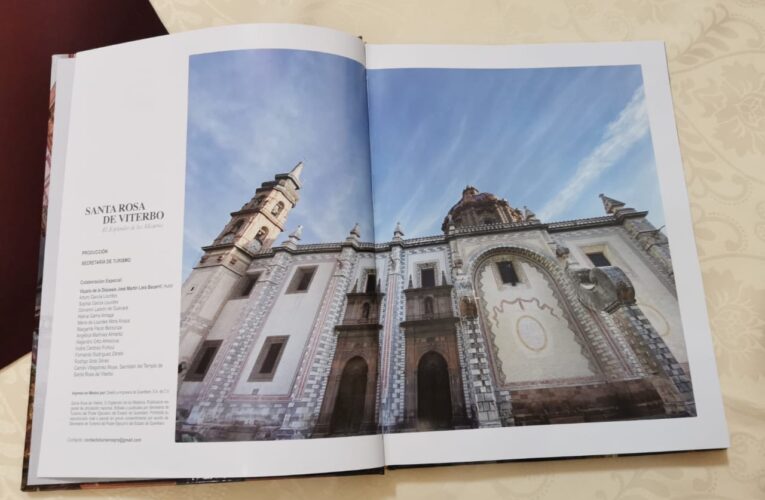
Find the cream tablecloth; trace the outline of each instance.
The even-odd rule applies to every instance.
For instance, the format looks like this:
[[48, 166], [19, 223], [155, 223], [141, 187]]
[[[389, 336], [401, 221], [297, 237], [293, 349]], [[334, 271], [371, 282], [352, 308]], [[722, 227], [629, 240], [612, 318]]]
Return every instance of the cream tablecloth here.
[[[383, 476], [330, 477], [179, 487], [174, 486], [36, 494], [40, 497], [59, 496], [180, 498], [190, 495], [213, 498], [422, 498], [437, 497], [550, 499], [557, 498], [637, 499], [646, 498], [718, 499], [765, 499], [765, 250], [765, 0], [550, 0], [546, 1], [280, 0], [151, 0], [170, 33], [223, 24], [251, 22], [292, 22], [325, 26], [359, 34], [371, 43], [520, 43], [659, 39], [667, 43], [675, 108], [718, 363], [732, 442], [729, 451], [441, 467], [392, 471]], [[0, 499], [24, 495], [18, 491], [22, 453], [29, 365], [28, 356], [0, 372]]]

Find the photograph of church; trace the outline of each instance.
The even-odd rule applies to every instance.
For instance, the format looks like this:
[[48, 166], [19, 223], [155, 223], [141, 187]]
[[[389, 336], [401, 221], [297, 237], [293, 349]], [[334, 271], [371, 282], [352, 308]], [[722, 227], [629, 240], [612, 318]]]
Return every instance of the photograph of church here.
[[367, 70], [356, 61], [314, 51], [250, 50], [194, 55], [189, 64], [189, 117], [176, 424], [176, 441], [249, 441], [686, 417], [696, 416], [687, 354], [683, 331], [639, 66], [485, 69], [416, 68]]
[[262, 184], [251, 199], [231, 215], [183, 285], [178, 404], [178, 440], [208, 441], [290, 439], [396, 432], [693, 416], [695, 411], [666, 237], [646, 220], [647, 214], [601, 194], [604, 213], [590, 218], [550, 223], [538, 219], [531, 210], [515, 208], [502, 198], [470, 186], [455, 195], [456, 202], [444, 215], [441, 234], [407, 240], [403, 227], [395, 227], [389, 242], [364, 242], [360, 226], [353, 226], [344, 241], [300, 245], [302, 227], [294, 228], [285, 243], [274, 247], [274, 240], [289, 227], [289, 215], [303, 191], [302, 163]]

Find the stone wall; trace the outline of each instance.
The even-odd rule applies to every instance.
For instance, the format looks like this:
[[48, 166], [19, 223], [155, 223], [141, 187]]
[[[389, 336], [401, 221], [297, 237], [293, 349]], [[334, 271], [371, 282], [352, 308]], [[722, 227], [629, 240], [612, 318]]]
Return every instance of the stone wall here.
[[[296, 246], [266, 253], [254, 260], [248, 272], [262, 273], [249, 297], [226, 304], [210, 335], [225, 340], [204, 382], [183, 382], [179, 400], [190, 413], [179, 428], [189, 437], [213, 440], [311, 438], [321, 417], [318, 435], [326, 435], [332, 402], [324, 398], [336, 388], [340, 374], [337, 326], [343, 322], [349, 292], [364, 286], [364, 277], [374, 269], [382, 296], [373, 315], [381, 326], [374, 342], [380, 349], [374, 384], [374, 421], [388, 433], [416, 429], [415, 381], [418, 358], [430, 351], [440, 352], [449, 364], [455, 422], [458, 427], [488, 427], [687, 415], [695, 412], [690, 381], [683, 366], [684, 346], [655, 327], [664, 325], [651, 314], [668, 319], [677, 309], [666, 250], [646, 250], [645, 238], [661, 239], [636, 222], [630, 226], [576, 228], [551, 234], [540, 227], [489, 234], [464, 234], [407, 241], [400, 239], [377, 247], [350, 240], [343, 244]], [[272, 382], [246, 381], [266, 335], [289, 335], [288, 348]], [[595, 248], [606, 252], [632, 291], [628, 298], [618, 283], [609, 289], [584, 253]], [[284, 293], [297, 266], [318, 266], [309, 293], [298, 296]], [[502, 283], [494, 267], [501, 259], [512, 259], [522, 280], [515, 287]], [[435, 268], [436, 289], [423, 291], [419, 272], [422, 267]], [[435, 317], [428, 319], [423, 300], [432, 294]], [[667, 320], [670, 330], [682, 339], [678, 316]], [[352, 304], [349, 313], [358, 317], [360, 304]], [[601, 288], [614, 296], [592, 294]], [[345, 344], [340, 349], [347, 355], [353, 348]]]

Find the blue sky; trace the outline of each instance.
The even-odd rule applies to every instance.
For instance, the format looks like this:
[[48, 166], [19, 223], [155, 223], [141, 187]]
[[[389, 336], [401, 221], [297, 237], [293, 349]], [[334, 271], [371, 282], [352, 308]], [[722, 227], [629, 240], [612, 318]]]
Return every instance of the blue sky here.
[[300, 224], [304, 225], [302, 243], [344, 240], [355, 222], [361, 223], [363, 240], [373, 241], [366, 91], [363, 67], [355, 61], [338, 56], [306, 51], [260, 49], [195, 55], [190, 58], [186, 190], [184, 233], [183, 277], [187, 276], [201, 255], [201, 246], [210, 244], [229, 220], [229, 214], [238, 209], [253, 196], [255, 189], [278, 173], [287, 172], [299, 161], [303, 160], [301, 199], [288, 218], [286, 231], [277, 244]]
[[[348, 58], [308, 51], [262, 49], [203, 54], [190, 57], [186, 194], [183, 271], [185, 277], [201, 255], [201, 247], [210, 243], [229, 220], [229, 214], [250, 199], [259, 185], [304, 160], [300, 203], [289, 215], [286, 233], [303, 224], [303, 243], [342, 241], [356, 221], [361, 223], [363, 241], [389, 241], [396, 223], [401, 222], [407, 238], [439, 234], [443, 218], [468, 184], [506, 199], [515, 207], [529, 206], [544, 222], [603, 215], [600, 192], [650, 212], [649, 219], [658, 227], [664, 223], [641, 81], [639, 66], [489, 70], [435, 69], [372, 70], [365, 75], [361, 65]], [[372, 221], [370, 165], [370, 134], [374, 184], [374, 230]], [[369, 131], [367, 123], [367, 84], [369, 93]]]
[[392, 69], [368, 71], [368, 83], [376, 232], [380, 240], [390, 239], [396, 222], [400, 221], [407, 238], [439, 234], [442, 220], [468, 184], [508, 200], [515, 207], [529, 206], [543, 222], [604, 215], [598, 194], [602, 192], [637, 209], [650, 210], [649, 219], [658, 227], [664, 223], [646, 112], [639, 65], [603, 67], [524, 69]]

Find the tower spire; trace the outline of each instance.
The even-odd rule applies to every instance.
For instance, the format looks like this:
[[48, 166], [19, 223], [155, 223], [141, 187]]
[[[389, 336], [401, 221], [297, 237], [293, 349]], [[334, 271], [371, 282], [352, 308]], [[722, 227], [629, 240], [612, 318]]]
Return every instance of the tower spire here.
[[299, 161], [292, 169], [289, 174], [296, 178], [299, 181], [303, 169], [304, 163], [303, 161]]

